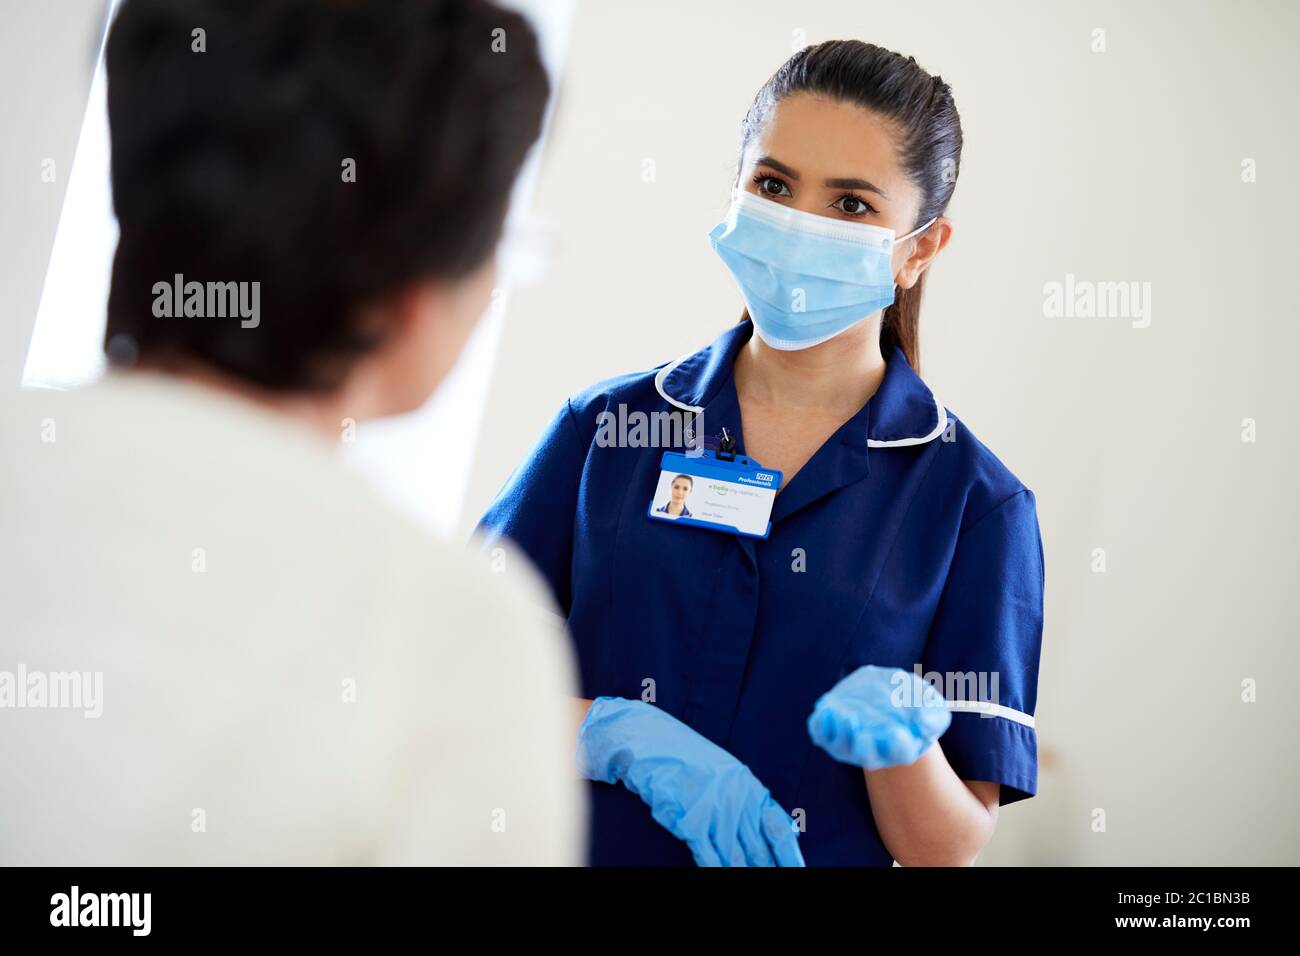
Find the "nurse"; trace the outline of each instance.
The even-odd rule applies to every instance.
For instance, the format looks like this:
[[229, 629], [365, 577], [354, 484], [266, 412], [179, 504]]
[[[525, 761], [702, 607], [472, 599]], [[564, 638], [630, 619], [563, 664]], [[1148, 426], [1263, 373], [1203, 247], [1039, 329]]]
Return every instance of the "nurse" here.
[[[1033, 796], [1037, 788], [1035, 706], [1043, 617], [1044, 566], [1034, 495], [934, 394], [919, 375], [919, 314], [924, 276], [953, 233], [945, 213], [957, 180], [963, 134], [950, 87], [906, 57], [859, 41], [832, 41], [797, 52], [760, 90], [744, 122], [732, 208], [709, 237], [746, 303], [742, 319], [701, 350], [646, 371], [602, 381], [568, 400], [482, 519], [482, 531], [515, 540], [543, 573], [566, 617], [579, 658], [583, 699], [575, 704], [576, 763], [591, 783], [591, 863], [598, 865], [968, 865], [993, 835], [999, 806]], [[660, 479], [663, 448], [605, 447], [595, 442], [599, 414], [632, 411], [686, 414], [714, 475], [730, 452], [782, 476], [766, 537], [653, 519], [647, 514]]]

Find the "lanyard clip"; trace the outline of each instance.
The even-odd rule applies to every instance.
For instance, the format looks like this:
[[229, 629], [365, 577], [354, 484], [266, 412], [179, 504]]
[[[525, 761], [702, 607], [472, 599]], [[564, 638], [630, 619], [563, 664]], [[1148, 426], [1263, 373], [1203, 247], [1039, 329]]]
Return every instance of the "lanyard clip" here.
[[736, 441], [733, 435], [732, 437], [727, 428], [723, 426], [722, 431], [722, 436], [717, 454], [718, 460], [730, 461], [734, 461], [736, 454]]

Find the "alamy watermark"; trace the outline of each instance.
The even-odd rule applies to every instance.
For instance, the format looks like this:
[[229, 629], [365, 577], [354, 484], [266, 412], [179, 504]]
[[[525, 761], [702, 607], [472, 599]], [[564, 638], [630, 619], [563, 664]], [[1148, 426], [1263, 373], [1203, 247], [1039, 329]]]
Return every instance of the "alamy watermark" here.
[[703, 449], [702, 413], [692, 413], [681, 410], [646, 412], [638, 410], [629, 411], [625, 404], [620, 403], [615, 411], [603, 410], [596, 416], [597, 428], [595, 443], [600, 447], [638, 448], [642, 447], [685, 448], [698, 451]]
[[1148, 328], [1151, 323], [1151, 283], [1134, 281], [1097, 281], [1078, 279], [1069, 272], [1063, 281], [1049, 281], [1043, 287], [1043, 315], [1049, 318], [1069, 318], [1098, 319], [1115, 318], [1130, 319], [1133, 328]]
[[153, 285], [153, 316], [161, 318], [181, 318], [185, 317], [208, 318], [240, 317], [241, 328], [257, 328], [260, 323], [260, 282], [211, 282], [185, 281], [183, 274], [176, 273], [172, 282], [160, 281]]
[[13, 672], [0, 670], [0, 709], [81, 709], [85, 719], [98, 719], [103, 713], [103, 672], [56, 672], [30, 671], [21, 662]]
[[72, 885], [68, 893], [55, 893], [50, 899], [51, 910], [49, 920], [52, 927], [119, 927], [131, 929], [134, 936], [148, 936], [151, 931], [151, 892], [111, 893], [83, 892], [78, 885]]
[[[999, 703], [999, 671], [935, 672], [923, 672], [920, 664], [915, 664], [912, 673], [930, 685], [941, 694], [948, 704], [967, 704], [966, 709], [979, 711], [982, 718], [998, 716], [996, 709]], [[916, 683], [896, 674], [890, 702], [896, 707], [922, 706], [923, 701], [913, 699]]]

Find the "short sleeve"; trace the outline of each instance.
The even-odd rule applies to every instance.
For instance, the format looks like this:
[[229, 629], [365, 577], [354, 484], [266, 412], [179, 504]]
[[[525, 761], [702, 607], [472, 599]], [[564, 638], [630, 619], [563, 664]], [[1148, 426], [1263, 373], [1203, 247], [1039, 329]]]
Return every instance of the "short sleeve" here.
[[972, 523], [961, 533], [923, 656], [923, 669], [932, 683], [937, 673], [953, 712], [950, 726], [938, 742], [959, 779], [999, 782], [1001, 805], [1032, 797], [1037, 791], [1037, 738], [1034, 718], [1043, 624], [1044, 562], [1035, 498], [1029, 489], [1023, 489]]
[[526, 555], [547, 583], [554, 601], [566, 618], [570, 610], [574, 520], [576, 516], [580, 482], [589, 444], [583, 440], [573, 416], [571, 404], [567, 400], [547, 426], [536, 446], [515, 469], [480, 521], [478, 528], [483, 549], [491, 549], [500, 538], [507, 538]]

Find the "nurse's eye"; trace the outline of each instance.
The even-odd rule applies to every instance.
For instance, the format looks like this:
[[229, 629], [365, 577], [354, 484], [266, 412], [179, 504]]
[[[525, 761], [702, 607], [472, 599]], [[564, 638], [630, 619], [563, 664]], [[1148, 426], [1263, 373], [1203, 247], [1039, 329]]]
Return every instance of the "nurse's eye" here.
[[862, 198], [852, 193], [847, 193], [831, 205], [846, 215], [857, 217], [876, 212], [874, 208]]
[[783, 198], [791, 198], [793, 195], [788, 186], [784, 181], [774, 176], [761, 174], [754, 177], [753, 181], [758, 187], [759, 194], [766, 197]]

